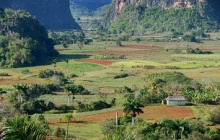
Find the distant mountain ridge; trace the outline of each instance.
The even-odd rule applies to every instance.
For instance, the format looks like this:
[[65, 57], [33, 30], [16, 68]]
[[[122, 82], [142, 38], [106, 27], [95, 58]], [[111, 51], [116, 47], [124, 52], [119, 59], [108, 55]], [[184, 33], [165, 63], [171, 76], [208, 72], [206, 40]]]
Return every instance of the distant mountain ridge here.
[[82, 16], [88, 15], [92, 15], [94, 11], [103, 6], [107, 5], [111, 3], [111, 0], [70, 0], [71, 8], [73, 14], [79, 16], [84, 15]]
[[82, 29], [80, 27], [75, 21], [71, 14], [69, 6], [69, 0], [0, 0], [0, 7], [5, 8], [10, 8], [15, 10], [20, 9], [22, 9], [28, 11], [31, 15], [36, 16], [36, 17], [47, 29], [52, 30], [70, 30], [74, 29], [78, 30]]

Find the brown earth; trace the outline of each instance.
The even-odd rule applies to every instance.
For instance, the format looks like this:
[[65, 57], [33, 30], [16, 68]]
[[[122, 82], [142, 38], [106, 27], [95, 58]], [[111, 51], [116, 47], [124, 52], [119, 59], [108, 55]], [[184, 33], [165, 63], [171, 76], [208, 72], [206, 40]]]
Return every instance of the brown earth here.
[[107, 60], [93, 59], [80, 59], [75, 61], [82, 62], [86, 62], [98, 64], [105, 65], [110, 65], [116, 61]]
[[[137, 115], [137, 118], [141, 118], [145, 120], [154, 122], [159, 120], [167, 118], [172, 119], [189, 118], [193, 118], [194, 116], [193, 112], [192, 111], [189, 107], [183, 106], [182, 107], [178, 106], [147, 106], [141, 109], [145, 112], [143, 114]], [[97, 122], [102, 121], [108, 118], [115, 118], [117, 111], [119, 116], [123, 116], [123, 114], [124, 114], [122, 109], [120, 109], [120, 110], [103, 113], [95, 114], [96, 115], [91, 115], [80, 117], [78, 117], [74, 118], [74, 121], [81, 122]], [[48, 120], [49, 123], [55, 123], [59, 121], [60, 120]]]

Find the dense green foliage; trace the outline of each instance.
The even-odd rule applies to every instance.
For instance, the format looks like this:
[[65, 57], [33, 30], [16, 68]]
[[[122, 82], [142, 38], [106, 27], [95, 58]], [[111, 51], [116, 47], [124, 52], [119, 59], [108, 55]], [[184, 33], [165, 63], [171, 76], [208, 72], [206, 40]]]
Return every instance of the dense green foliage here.
[[68, 48], [69, 47], [68, 44], [76, 44], [74, 43], [80, 42], [84, 44], [89, 44], [94, 40], [86, 38], [84, 33], [82, 32], [81, 32], [76, 35], [75, 36], [74, 32], [51, 32], [50, 36], [54, 41], [54, 42], [56, 45], [61, 44], [62, 44], [64, 48]]
[[155, 32], [176, 31], [181, 31], [183, 32], [195, 30], [213, 31], [219, 29], [219, 26], [217, 22], [209, 20], [201, 16], [198, 9], [194, 8], [175, 8], [165, 9], [158, 7], [146, 8], [146, 7], [142, 5], [138, 5], [136, 6], [132, 6], [128, 7], [120, 14], [118, 19], [114, 22], [108, 26], [108, 28], [111, 32], [118, 31], [123, 31], [130, 32], [131, 34], [135, 33], [140, 34], [142, 34], [148, 31]]
[[40, 63], [45, 62], [48, 58], [48, 56], [55, 56], [58, 54], [54, 49], [52, 40], [48, 38], [48, 35], [46, 30], [44, 26], [43, 26], [33, 17], [26, 12], [21, 10], [15, 11], [8, 9], [2, 10], [4, 9], [0, 9], [0, 67], [17, 67], [34, 65]]
[[9, 119], [8, 118], [4, 124], [3, 132], [1, 133], [0, 134], [0, 139], [3, 140], [22, 140], [26, 139], [31, 140], [42, 140], [46, 135], [47, 137], [48, 133], [47, 128], [46, 128], [41, 124], [36, 123], [36, 121], [34, 121], [30, 120], [28, 116], [23, 116], [19, 117], [16, 117]]
[[149, 123], [139, 119], [136, 123], [135, 125], [130, 125], [126, 123], [123, 122], [123, 119], [120, 119], [121, 124], [117, 128], [115, 122], [113, 119], [108, 119], [101, 124], [102, 131], [105, 136], [105, 140], [114, 139], [134, 140], [136, 139], [157, 140], [181, 140], [213, 140], [218, 140], [220, 137], [220, 132], [218, 128], [216, 131], [214, 131], [204, 127], [199, 121], [189, 121], [182, 119], [174, 120], [168, 119], [160, 120], [159, 122], [155, 123]]

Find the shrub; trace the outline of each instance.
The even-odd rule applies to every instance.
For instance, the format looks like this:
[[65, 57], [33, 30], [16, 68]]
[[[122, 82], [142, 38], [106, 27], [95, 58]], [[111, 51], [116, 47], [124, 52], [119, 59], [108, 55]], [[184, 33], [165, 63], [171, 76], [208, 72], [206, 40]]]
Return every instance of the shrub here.
[[85, 39], [84, 38], [83, 43], [87, 45], [91, 43], [92, 42], [94, 41], [91, 39]]
[[53, 102], [49, 102], [47, 105], [47, 110], [51, 110], [56, 108], [56, 106]]
[[196, 39], [194, 35], [184, 35], [183, 38], [184, 41], [191, 42], [196, 42]]
[[115, 132], [116, 128], [115, 119], [109, 118], [105, 120], [101, 123], [101, 128], [102, 134], [106, 135], [109, 134], [113, 134]]
[[1, 76], [11, 76], [9, 74], [5, 72], [1, 72], [0, 75]]
[[96, 110], [100, 110], [105, 108], [109, 108], [112, 106], [105, 101], [100, 100], [100, 101], [91, 102], [88, 106], [90, 111]]
[[220, 123], [220, 107], [216, 107], [210, 111], [210, 121], [212, 121], [214, 123]]
[[144, 68], [148, 69], [152, 69], [156, 67], [155, 66], [149, 65], [145, 65]]
[[31, 101], [25, 102], [25, 103], [21, 105], [20, 110], [23, 112], [25, 112], [29, 114], [40, 113], [42, 113], [47, 110], [47, 105], [46, 105], [44, 100], [33, 100], [35, 101]]
[[22, 75], [23, 74], [27, 74], [30, 73], [29, 69], [25, 69], [21, 70]]
[[56, 110], [58, 110], [62, 112], [62, 113], [66, 113], [70, 110], [74, 110], [75, 109], [74, 106], [61, 105], [57, 107], [56, 106]]
[[73, 73], [69, 75], [69, 78], [74, 78], [79, 76], [77, 75]]
[[122, 46], [121, 40], [119, 39], [116, 40], [116, 45], [118, 46]]
[[66, 130], [63, 128], [58, 127], [54, 130], [53, 134], [54, 136], [64, 138], [66, 134]]
[[54, 71], [49, 69], [45, 69], [47, 70], [42, 70], [40, 71], [38, 76], [41, 78], [49, 78], [53, 76], [54, 75]]
[[56, 71], [56, 72], [54, 75], [54, 70], [48, 69], [44, 70], [41, 70], [38, 75], [38, 77], [43, 78], [50, 78], [55, 75], [57, 75], [55, 76], [60, 76], [64, 77], [64, 74], [61, 72]]
[[124, 78], [130, 76], [126, 73], [125, 73], [118, 75], [114, 76], [114, 79]]
[[180, 67], [174, 66], [167, 66], [164, 68], [169, 69], [180, 69]]
[[79, 101], [78, 103], [77, 101], [77, 105], [76, 108], [78, 112], [80, 112], [89, 111], [88, 104], [85, 104]]

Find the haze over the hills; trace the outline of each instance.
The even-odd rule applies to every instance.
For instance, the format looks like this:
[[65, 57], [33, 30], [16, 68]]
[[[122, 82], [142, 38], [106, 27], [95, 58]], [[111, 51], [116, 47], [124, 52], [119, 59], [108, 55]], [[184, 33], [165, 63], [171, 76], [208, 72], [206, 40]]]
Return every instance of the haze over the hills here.
[[76, 23], [71, 14], [69, 6], [69, 1], [67, 0], [20, 0], [1, 0], [0, 3], [0, 7], [5, 8], [9, 8], [17, 10], [18, 9], [22, 9], [27, 11], [32, 15], [36, 16], [36, 17], [47, 29], [52, 30], [59, 30], [80, 29], [80, 26]]

